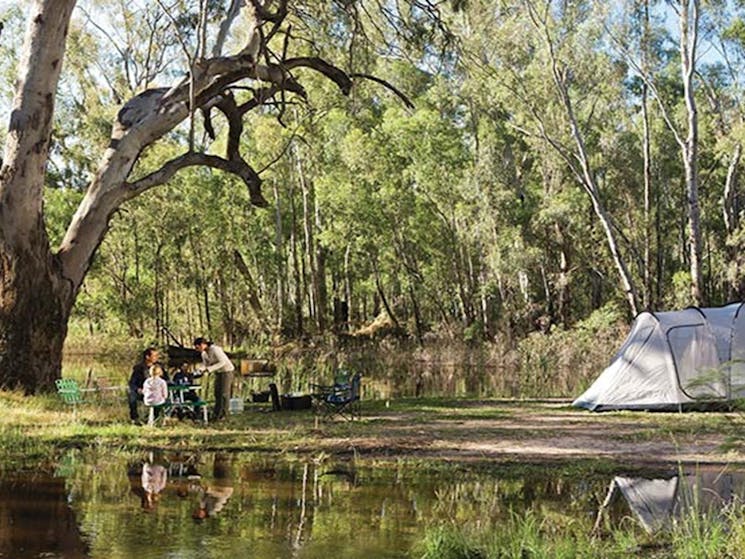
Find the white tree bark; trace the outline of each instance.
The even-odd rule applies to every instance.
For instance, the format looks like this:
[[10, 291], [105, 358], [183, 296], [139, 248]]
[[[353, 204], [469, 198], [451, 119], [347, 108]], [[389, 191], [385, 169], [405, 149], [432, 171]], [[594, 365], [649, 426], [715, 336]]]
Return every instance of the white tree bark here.
[[4, 242], [18, 246], [24, 245], [42, 233], [42, 195], [54, 113], [56, 89], [62, 66], [68, 25], [76, 0], [37, 0], [31, 3], [22, 56], [19, 67], [19, 80], [13, 105], [0, 175], [0, 220]]
[[679, 18], [681, 67], [687, 116], [687, 135], [682, 146], [689, 217], [688, 224], [688, 235], [691, 282], [691, 296], [695, 304], [699, 306], [704, 304], [702, 264], [702, 241], [700, 209], [698, 191], [698, 119], [693, 80], [695, 72], [700, 0], [680, 0], [680, 13]]
[[551, 64], [551, 76], [556, 87], [569, 124], [570, 134], [575, 144], [575, 150], [573, 155], [579, 163], [579, 169], [575, 169], [575, 164], [566, 157], [565, 151], [550, 141], [550, 137], [544, 129], [543, 135], [557, 150], [565, 159], [577, 176], [592, 203], [594, 212], [599, 221], [605, 235], [607, 244], [621, 281], [621, 285], [633, 316], [639, 312], [638, 295], [631, 275], [625, 260], [620, 251], [610, 216], [605, 207], [590, 161], [581, 130], [577, 121], [567, 84], [567, 72], [561, 69], [556, 54], [553, 41], [545, 18], [547, 14], [540, 15], [532, 3], [528, 0], [527, 5], [532, 22], [538, 31], [542, 34], [547, 50]]
[[[651, 256], [652, 244], [652, 205], [651, 136], [649, 113], [648, 84], [642, 81], [642, 106], [643, 138], [642, 142], [643, 156], [644, 200], [644, 211], [643, 282], [643, 292], [642, 301], [645, 309], [652, 308], [652, 260]], [[643, 26], [641, 43], [642, 65], [645, 75], [649, 66], [649, 43], [650, 39], [649, 14], [649, 0], [644, 0], [643, 7]]]
[[723, 195], [723, 217], [726, 231], [729, 236], [735, 231], [738, 225], [739, 209], [736, 205], [736, 200], [738, 188], [738, 174], [737, 170], [739, 166], [742, 152], [742, 147], [740, 143], [737, 143], [730, 159], [726, 177]]

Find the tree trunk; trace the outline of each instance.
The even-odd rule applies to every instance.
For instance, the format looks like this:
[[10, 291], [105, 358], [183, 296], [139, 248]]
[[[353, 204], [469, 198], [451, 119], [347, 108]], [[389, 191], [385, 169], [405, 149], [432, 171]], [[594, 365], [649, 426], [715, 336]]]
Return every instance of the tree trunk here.
[[462, 307], [462, 323], [464, 327], [470, 326], [475, 319], [475, 315], [471, 296], [473, 292], [470, 288], [471, 286], [471, 278], [467, 252], [469, 251], [464, 242], [461, 242], [457, 230], [457, 224], [454, 219], [453, 232], [453, 250], [454, 254], [453, 259], [455, 264], [458, 287], [458, 292]]
[[298, 183], [302, 197], [302, 211], [303, 245], [304, 252], [303, 265], [303, 275], [307, 286], [308, 274], [309, 271], [311, 287], [308, 291], [309, 303], [309, 316], [311, 320], [315, 320], [315, 291], [314, 287], [315, 275], [315, 265], [314, 261], [315, 253], [313, 243], [313, 234], [310, 204], [311, 206], [309, 188], [298, 152], [297, 146], [293, 144], [293, 148], [291, 151], [294, 160]]
[[[739, 226], [739, 208], [737, 203], [738, 199], [739, 181], [738, 169], [741, 157], [742, 148], [740, 143], [737, 143], [729, 164], [724, 188], [722, 209], [726, 233], [728, 238], [736, 231]], [[741, 278], [733, 281], [728, 281], [727, 288], [727, 296], [729, 300], [734, 300], [742, 297], [744, 282]], [[726, 245], [727, 262], [737, 262], [737, 255], [738, 251], [737, 247], [727, 243]], [[740, 273], [737, 278], [741, 277]]]
[[[572, 154], [581, 167], [576, 169], [574, 160], [567, 157], [563, 149], [556, 150], [563, 156], [591, 199], [594, 212], [604, 232], [611, 255], [621, 280], [621, 286], [633, 315], [637, 315], [639, 307], [637, 292], [630, 272], [620, 249], [613, 224], [604, 204], [596, 179], [590, 156], [585, 145], [585, 140], [574, 110], [569, 88], [566, 69], [561, 67], [555, 52], [555, 47], [550, 32], [550, 27], [543, 15], [538, 14], [534, 6], [528, 2], [529, 14], [538, 30], [542, 33], [547, 47], [553, 80], [568, 121], [571, 135], [576, 147], [576, 152]], [[555, 149], [556, 142], [548, 138], [548, 134], [543, 130], [544, 135]]]
[[372, 263], [374, 271], [375, 281], [377, 292], [389, 318], [390, 318], [397, 330], [400, 329], [400, 324], [394, 313], [392, 308], [389, 304], [384, 292], [380, 278], [380, 275], [378, 267], [377, 258], [373, 258]]
[[209, 336], [211, 336], [213, 331], [212, 328], [211, 315], [209, 295], [207, 287], [207, 283], [205, 279], [201, 289], [201, 294], [203, 298], [204, 306], [204, 313], [206, 328]]
[[479, 313], [477, 307], [476, 295], [480, 289], [479, 282], [480, 277], [477, 273], [475, 264], [474, 263], [474, 253], [479, 250], [478, 244], [474, 247], [467, 246], [464, 241], [464, 248], [466, 259], [468, 274], [468, 280], [469, 302], [472, 323], [479, 319]]
[[[652, 227], [651, 204], [651, 135], [649, 118], [648, 95], [648, 84], [643, 80], [642, 87], [643, 144], [644, 205], [644, 213], [643, 284], [642, 303], [645, 309], [652, 309], [652, 276], [651, 263]], [[649, 0], [644, 0], [644, 15], [642, 37], [642, 67], [645, 75], [648, 71], [649, 45], [650, 32], [649, 27]]]
[[723, 218], [727, 235], [731, 235], [738, 228], [739, 208], [737, 204], [738, 196], [738, 169], [741, 157], [742, 147], [740, 143], [737, 143], [731, 156], [726, 177], [723, 196]]
[[[315, 278], [314, 282], [317, 295], [317, 321], [320, 332], [324, 332], [327, 326], [328, 293], [326, 283], [326, 268], [327, 250], [317, 239], [315, 240], [316, 260]], [[322, 231], [322, 223], [320, 207], [314, 190], [313, 201], [314, 205], [315, 223], [316, 231]]]
[[556, 313], [561, 324], [568, 328], [570, 317], [570, 285], [569, 258], [567, 245], [563, 231], [559, 223], [555, 223], [553, 226], [558, 244], [560, 248], [559, 253], [559, 275], [556, 283], [557, 295], [557, 308]]
[[353, 300], [353, 292], [352, 287], [353, 283], [350, 274], [351, 243], [348, 243], [345, 249], [344, 258], [344, 297], [347, 303], [348, 315], [346, 329], [349, 330], [351, 326], [351, 323], [358, 319], [359, 315], [355, 310], [355, 306]]
[[269, 336], [272, 333], [261, 302], [257, 285], [242, 255], [238, 249], [233, 249], [233, 257], [236, 268], [243, 277], [245, 281], [245, 285], [248, 291], [248, 302], [258, 321], [260, 330]]
[[275, 258], [277, 266], [276, 307], [276, 332], [282, 333], [284, 326], [284, 320], [286, 293], [286, 271], [285, 254], [283, 240], [282, 213], [281, 201], [279, 193], [277, 181], [272, 181], [273, 194], [275, 205]]
[[297, 148], [293, 150], [299, 183], [302, 192], [303, 208], [303, 224], [305, 259], [307, 263], [307, 272], [306, 277], [310, 280], [309, 299], [309, 312], [311, 319], [315, 321], [318, 331], [322, 334], [326, 327], [324, 312], [325, 308], [325, 289], [321, 285], [324, 273], [322, 269], [323, 263], [318, 261], [322, 254], [322, 250], [316, 246], [315, 229], [318, 219], [313, 180], [308, 178], [301, 160], [301, 154]]
[[0, 387], [21, 387], [27, 393], [53, 388], [54, 380], [60, 376], [62, 352], [68, 321], [78, 284], [72, 284], [62, 277], [59, 262], [51, 253], [43, 219], [42, 201], [46, 163], [48, 156], [54, 109], [55, 93], [60, 74], [69, 20], [75, 4], [75, 0], [37, 0], [28, 6], [29, 16], [19, 74], [0, 176]]
[[154, 283], [153, 294], [154, 314], [155, 330], [153, 338], [158, 339], [162, 330], [162, 327], [166, 325], [164, 321], [165, 299], [165, 288], [162, 284], [161, 277], [164, 276], [162, 252], [163, 246], [163, 242], [159, 241], [156, 248], [154, 270]]
[[294, 189], [292, 186], [292, 181], [290, 181], [290, 192], [289, 196], [291, 216], [290, 239], [290, 250], [292, 261], [293, 272], [294, 294], [295, 335], [302, 336], [304, 331], [303, 316], [303, 291], [302, 287], [303, 275], [301, 268], [300, 258], [298, 252], [297, 229], [297, 215], [294, 198]]
[[416, 338], [419, 345], [423, 345], [423, 321], [421, 312], [413, 282], [414, 277], [409, 276], [408, 289], [415, 321]]
[[610, 216], [606, 210], [590, 164], [589, 155], [586, 150], [579, 126], [572, 110], [568, 95], [568, 91], [564, 89], [564, 100], [570, 122], [570, 127], [578, 149], [577, 155], [581, 165], [584, 184], [586, 190], [590, 196], [595, 214], [599, 220], [607, 241], [612, 257], [620, 276], [621, 284], [633, 315], [638, 314], [638, 297], [627, 264], [620, 251]]
[[697, 307], [705, 304], [703, 289], [702, 258], [702, 239], [698, 190], [698, 121], [693, 82], [694, 75], [699, 13], [699, 0], [693, 0], [692, 22], [689, 22], [689, 0], [680, 0], [680, 43], [681, 65], [687, 114], [688, 133], [683, 146], [683, 158], [689, 215], [688, 224], [688, 241], [691, 281], [691, 296]]
[[0, 272], [2, 276], [0, 282], [0, 372], [3, 388], [21, 388], [27, 393], [53, 388], [55, 379], [60, 377], [63, 344], [67, 333], [67, 323], [72, 307], [72, 299], [69, 285], [60, 278], [48, 255], [48, 250], [43, 245], [40, 250], [19, 250], [4, 243], [0, 249]]

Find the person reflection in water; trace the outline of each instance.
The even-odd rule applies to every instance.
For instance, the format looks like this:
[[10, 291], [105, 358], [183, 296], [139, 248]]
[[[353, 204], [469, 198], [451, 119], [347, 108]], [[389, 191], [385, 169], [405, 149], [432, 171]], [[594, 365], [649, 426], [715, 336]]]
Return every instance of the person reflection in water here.
[[142, 497], [142, 507], [145, 512], [150, 512], [154, 509], [167, 482], [167, 469], [161, 464], [152, 463], [152, 458], [150, 462], [143, 464], [141, 479], [141, 483], [144, 493]]
[[225, 506], [234, 491], [231, 478], [231, 470], [230, 465], [225, 456], [221, 455], [216, 455], [214, 460], [213, 471], [213, 479], [207, 486], [202, 488], [199, 504], [199, 507], [193, 512], [192, 517], [195, 521], [199, 522], [208, 517], [212, 517], [218, 514]]

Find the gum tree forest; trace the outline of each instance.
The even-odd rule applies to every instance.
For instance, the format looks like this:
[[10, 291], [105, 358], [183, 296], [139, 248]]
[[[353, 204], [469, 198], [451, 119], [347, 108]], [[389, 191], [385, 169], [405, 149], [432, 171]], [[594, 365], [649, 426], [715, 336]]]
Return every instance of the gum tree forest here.
[[32, 0], [1, 5], [0, 63], [3, 159], [0, 180], [0, 385], [34, 391], [48, 388], [59, 375], [66, 338], [168, 340], [165, 329], [181, 338], [203, 333], [232, 348], [285, 342], [390, 336], [422, 345], [431, 341], [513, 345], [530, 336], [571, 332], [594, 315], [625, 322], [641, 310], [714, 305], [744, 298], [742, 157], [744, 136], [745, 6], [740, 1], [370, 0]]

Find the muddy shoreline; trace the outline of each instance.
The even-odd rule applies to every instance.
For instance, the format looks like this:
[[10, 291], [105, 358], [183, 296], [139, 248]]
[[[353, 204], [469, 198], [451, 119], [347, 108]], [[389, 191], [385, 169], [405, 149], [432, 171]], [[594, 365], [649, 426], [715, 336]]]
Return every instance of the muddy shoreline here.
[[[337, 436], [323, 425], [315, 432], [310, 448], [295, 447], [295, 451], [321, 451], [339, 456], [354, 455], [373, 460], [403, 459], [470, 463], [487, 462], [523, 462], [536, 464], [578, 460], [605, 460], [636, 467], [665, 467], [745, 464], [745, 448], [737, 433], [745, 434], [745, 420], [740, 412], [697, 412], [677, 413], [617, 412], [595, 413], [571, 408], [568, 400], [514, 401], [464, 401], [453, 414], [431, 413], [429, 420], [425, 410], [399, 412], [380, 410], [365, 414], [363, 420], [347, 430], [343, 436]], [[365, 422], [373, 427], [365, 430]]]

